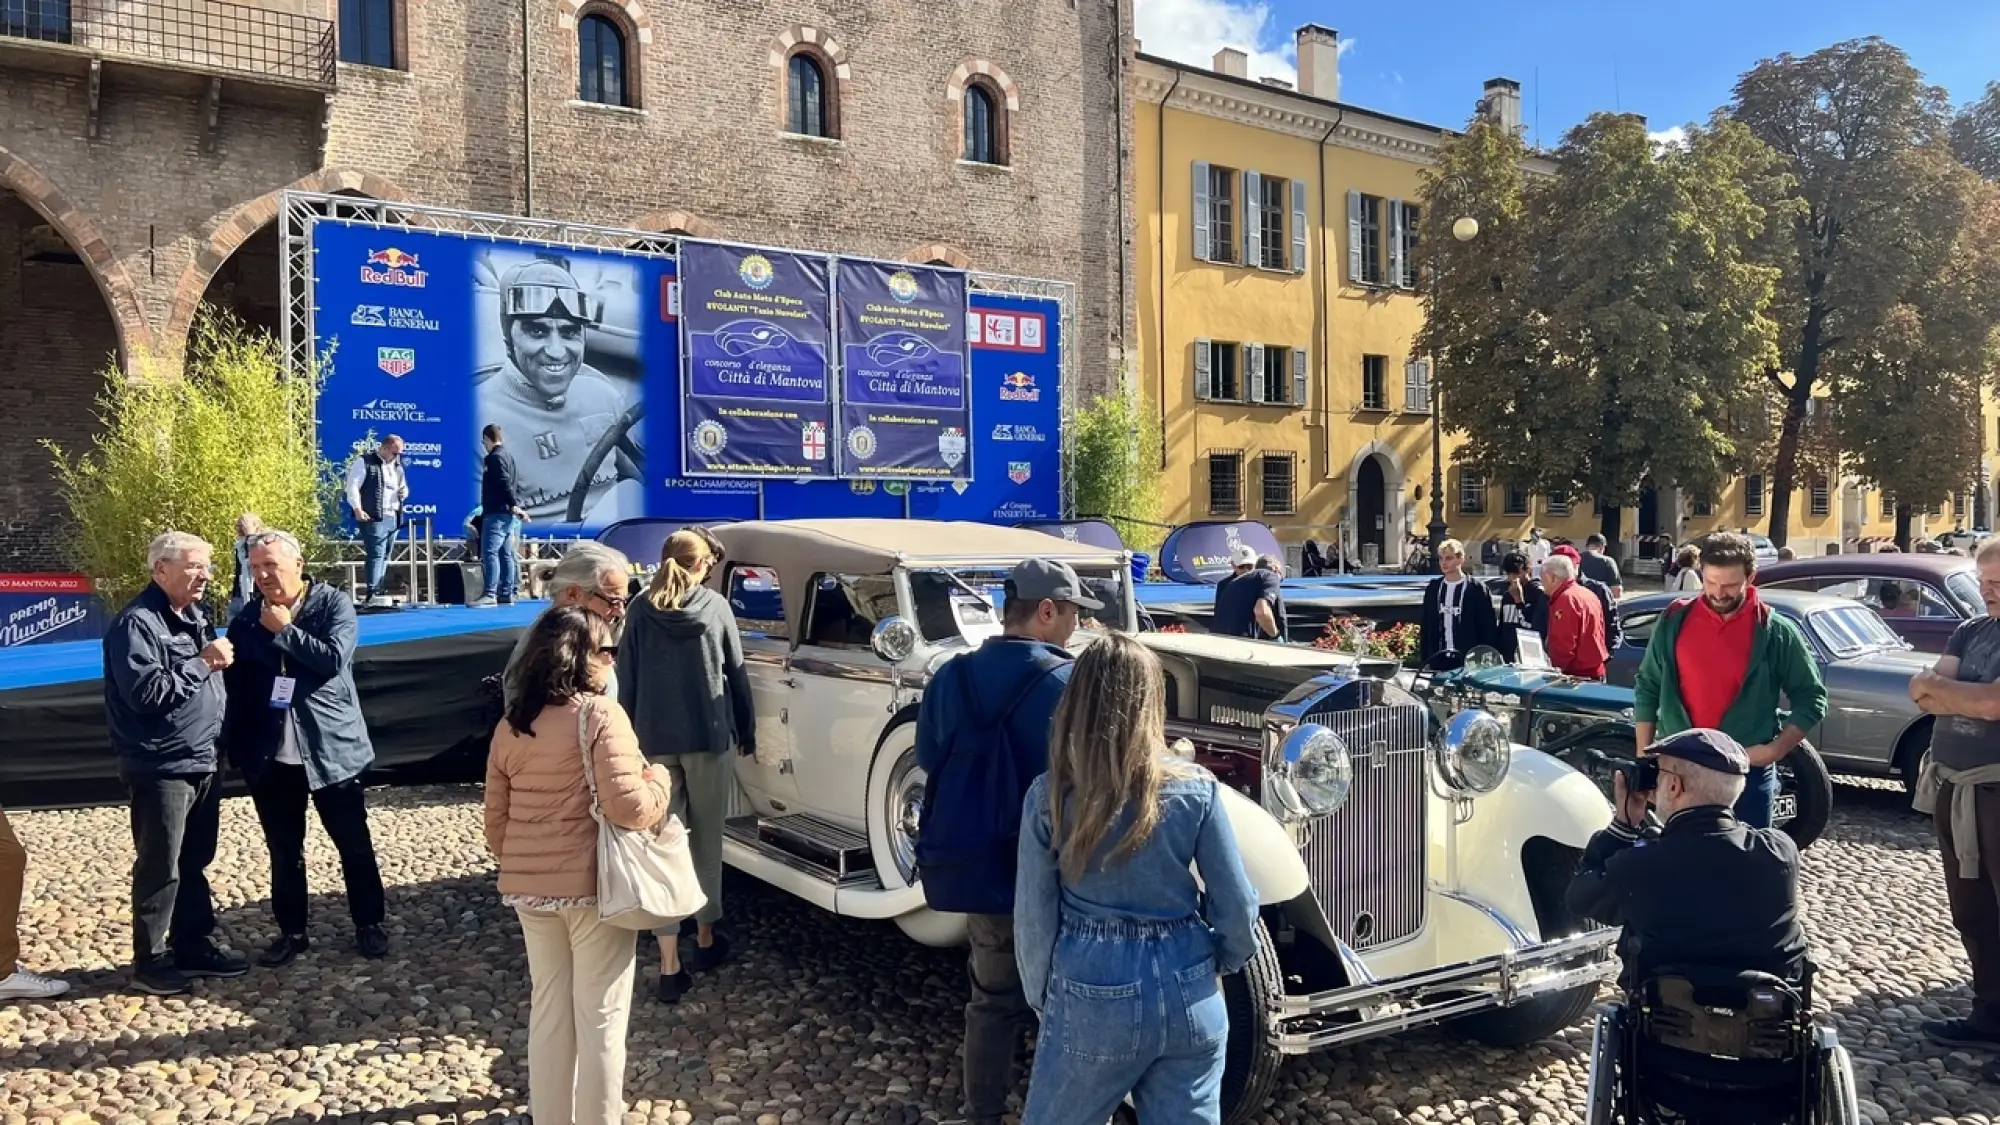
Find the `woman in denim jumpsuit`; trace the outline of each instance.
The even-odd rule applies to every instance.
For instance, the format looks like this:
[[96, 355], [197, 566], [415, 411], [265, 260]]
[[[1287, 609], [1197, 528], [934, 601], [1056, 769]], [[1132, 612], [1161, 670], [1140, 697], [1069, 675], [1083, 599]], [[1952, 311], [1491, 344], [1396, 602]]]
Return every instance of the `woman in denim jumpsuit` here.
[[1245, 872], [1213, 775], [1170, 755], [1165, 745], [1164, 679], [1156, 658], [1133, 638], [1114, 632], [1092, 643], [1078, 661], [1053, 723], [1048, 772], [1033, 783], [1024, 802], [1015, 912], [1016, 954], [1025, 995], [1042, 1020], [1022, 1125], [1103, 1125], [1129, 1092], [1143, 1125], [1218, 1124], [1228, 1018], [1219, 975], [1238, 972], [1255, 952], [1258, 897]]

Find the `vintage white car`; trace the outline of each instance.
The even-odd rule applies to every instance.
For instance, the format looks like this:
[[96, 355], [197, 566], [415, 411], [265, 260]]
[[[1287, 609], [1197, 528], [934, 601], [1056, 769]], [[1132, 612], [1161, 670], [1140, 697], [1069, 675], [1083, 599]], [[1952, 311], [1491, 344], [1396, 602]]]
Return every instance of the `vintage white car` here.
[[[1450, 1019], [1487, 1042], [1514, 1045], [1545, 1037], [1577, 1022], [1615, 968], [1612, 931], [1596, 929], [1566, 913], [1563, 893], [1589, 836], [1611, 820], [1607, 801], [1587, 778], [1541, 752], [1511, 743], [1498, 720], [1472, 709], [1441, 719], [1393, 679], [1394, 665], [1329, 651], [1214, 636], [1142, 632], [1169, 677], [1170, 738], [1185, 737], [1224, 784], [1231, 823], [1263, 905], [1261, 951], [1244, 971], [1224, 981], [1232, 1028], [1224, 1087], [1225, 1120], [1240, 1120], [1262, 1106], [1282, 1057]], [[926, 907], [914, 857], [925, 779], [915, 762], [915, 714], [933, 671], [999, 630], [996, 606], [1006, 571], [1026, 556], [1059, 559], [1120, 592], [1107, 624], [1135, 628], [1128, 555], [1015, 528], [905, 520], [740, 522], [713, 528], [727, 555], [712, 578], [730, 596], [742, 628], [757, 712], [758, 754], [739, 760], [740, 803], [724, 844], [728, 864], [841, 916], [893, 921], [915, 940], [944, 947], [964, 940], [963, 918]]]

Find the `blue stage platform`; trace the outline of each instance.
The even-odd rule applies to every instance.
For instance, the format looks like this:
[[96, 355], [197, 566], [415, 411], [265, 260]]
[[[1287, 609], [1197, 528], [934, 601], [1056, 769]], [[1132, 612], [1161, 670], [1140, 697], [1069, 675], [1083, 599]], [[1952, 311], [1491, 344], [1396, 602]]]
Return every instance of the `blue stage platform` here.
[[[359, 618], [359, 645], [366, 647], [525, 627], [547, 606], [546, 600], [485, 609], [458, 607], [434, 607], [366, 613]], [[102, 679], [102, 645], [98, 640], [22, 646], [0, 650], [0, 692]]]

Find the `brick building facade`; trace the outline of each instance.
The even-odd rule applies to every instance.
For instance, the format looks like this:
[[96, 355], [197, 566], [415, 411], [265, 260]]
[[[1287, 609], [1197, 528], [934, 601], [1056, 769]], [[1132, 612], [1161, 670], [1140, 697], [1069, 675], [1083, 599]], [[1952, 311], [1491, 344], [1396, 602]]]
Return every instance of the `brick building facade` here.
[[[1130, 318], [1129, 198], [1122, 173], [1130, 119], [1122, 89], [1131, 51], [1130, 0], [786, 1], [692, 0], [667, 10], [628, 0], [268, 0], [250, 5], [184, 0], [132, 4], [26, 0], [26, 23], [0, 24], [0, 417], [0, 570], [56, 566], [59, 512], [40, 438], [74, 442], [88, 433], [100, 373], [114, 355], [179, 347], [204, 297], [264, 324], [277, 317], [275, 219], [279, 190], [289, 187], [962, 266], [1076, 284], [1075, 341], [1084, 388], [1107, 387], [1119, 369]], [[825, 86], [804, 119], [795, 94], [795, 55], [809, 59]], [[986, 150], [969, 149], [967, 106], [979, 115]]]

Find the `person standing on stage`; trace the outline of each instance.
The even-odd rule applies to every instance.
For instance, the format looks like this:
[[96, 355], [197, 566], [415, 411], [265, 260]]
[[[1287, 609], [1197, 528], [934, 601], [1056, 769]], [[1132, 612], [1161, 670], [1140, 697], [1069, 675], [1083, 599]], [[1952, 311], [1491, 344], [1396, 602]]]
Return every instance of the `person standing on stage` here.
[[248, 972], [247, 960], [215, 944], [216, 917], [206, 869], [215, 857], [219, 828], [218, 741], [226, 700], [222, 673], [234, 660], [233, 644], [215, 634], [202, 605], [212, 574], [212, 547], [197, 536], [172, 530], [156, 537], [147, 550], [152, 582], [113, 618], [103, 642], [107, 731], [130, 797], [130, 816], [136, 854], [132, 875], [135, 987], [160, 996], [190, 992], [190, 977], [238, 977]]
[[1419, 652], [1423, 667], [1444, 672], [1462, 667], [1465, 653], [1481, 645], [1498, 647], [1500, 640], [1498, 623], [1492, 597], [1483, 585], [1463, 572], [1466, 560], [1462, 542], [1449, 538], [1440, 544], [1438, 557], [1441, 575], [1426, 586], [1421, 614]]
[[362, 541], [365, 559], [363, 601], [370, 606], [381, 607], [390, 604], [382, 591], [391, 549], [409, 493], [402, 456], [404, 441], [392, 433], [375, 449], [357, 454], [349, 463], [346, 474], [345, 496]]
[[228, 605], [228, 614], [232, 619], [250, 597], [255, 588], [248, 559], [249, 539], [264, 529], [261, 517], [247, 512], [240, 515], [236, 523], [236, 538], [234, 548], [235, 571], [232, 578], [231, 594]]
[[512, 455], [504, 447], [503, 427], [489, 423], [482, 430], [482, 442], [485, 452], [481, 484], [481, 501], [479, 534], [483, 596], [474, 602], [475, 606], [511, 605], [515, 599], [519, 584], [519, 559], [514, 538], [527, 514], [521, 505], [518, 468]]
[[305, 807], [310, 799], [340, 858], [357, 950], [371, 959], [386, 956], [390, 945], [383, 927], [386, 897], [367, 820], [361, 777], [375, 758], [352, 674], [359, 629], [353, 604], [330, 585], [306, 577], [301, 547], [291, 534], [273, 530], [252, 537], [250, 557], [258, 593], [231, 622], [228, 633], [237, 658], [225, 674], [229, 699], [222, 741], [228, 757], [248, 781], [271, 861], [273, 911], [280, 934], [259, 960], [266, 967], [281, 967], [309, 949]]

